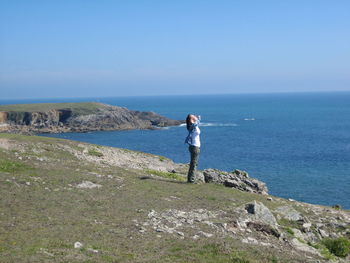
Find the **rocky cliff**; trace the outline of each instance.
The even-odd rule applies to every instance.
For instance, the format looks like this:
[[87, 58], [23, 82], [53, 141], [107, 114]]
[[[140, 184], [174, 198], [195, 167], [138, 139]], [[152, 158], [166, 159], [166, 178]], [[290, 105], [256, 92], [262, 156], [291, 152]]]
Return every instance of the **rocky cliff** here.
[[43, 133], [74, 132], [81, 132], [103, 130], [117, 130], [140, 129], [151, 129], [168, 126], [175, 126], [181, 124], [181, 121], [173, 120], [152, 112], [145, 112], [133, 111], [126, 108], [97, 103], [62, 103], [48, 104], [44, 104], [12, 105], [6, 105], [0, 106], [0, 131], [4, 132], [25, 133], [35, 133], [39, 132]]

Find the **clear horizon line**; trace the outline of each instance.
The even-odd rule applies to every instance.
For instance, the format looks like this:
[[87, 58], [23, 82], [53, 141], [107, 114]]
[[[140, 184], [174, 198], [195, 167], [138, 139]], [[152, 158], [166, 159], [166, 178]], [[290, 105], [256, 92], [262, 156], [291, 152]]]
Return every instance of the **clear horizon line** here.
[[179, 94], [170, 94], [164, 95], [166, 94], [152, 95], [131, 95], [109, 96], [81, 96], [75, 97], [77, 96], [67, 97], [47, 97], [17, 98], [12, 98], [14, 97], [0, 99], [0, 101], [19, 100], [38, 100], [61, 99], [94, 99], [117, 98], [129, 98], [136, 97], [134, 98], [145, 97], [174, 97], [197, 96], [204, 96], [227, 95], [258, 95], [281, 94], [295, 94], [318, 93], [350, 93], [350, 90], [325, 90], [317, 91], [311, 90], [313, 91], [280, 91], [258, 92], [243, 92], [221, 93], [201, 93]]

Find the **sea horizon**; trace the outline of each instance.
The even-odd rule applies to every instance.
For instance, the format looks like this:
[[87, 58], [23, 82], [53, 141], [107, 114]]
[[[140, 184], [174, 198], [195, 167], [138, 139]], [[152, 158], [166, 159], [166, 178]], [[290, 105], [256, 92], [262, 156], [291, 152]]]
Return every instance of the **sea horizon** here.
[[[102, 96], [90, 96], [56, 97], [43, 97], [21, 98], [0, 98], [0, 105], [5, 104], [3, 105], [10, 104], [7, 102], [18, 102], [22, 104], [22, 102], [35, 103], [49, 103], [46, 101], [50, 101], [50, 103], [55, 103], [58, 101], [60, 101], [56, 103], [65, 102], [66, 99], [68, 103], [74, 100], [79, 100], [78, 102], [82, 100], [91, 100], [89, 99], [97, 100], [101, 100], [115, 98], [149, 98], [172, 97], [178, 97], [197, 96], [201, 97], [214, 96], [241, 96], [260, 95], [264, 96], [275, 95], [294, 95], [303, 94], [307, 95], [320, 94], [338, 94], [342, 93], [346, 94], [350, 94], [350, 91], [344, 90], [329, 90], [321, 91], [287, 91], [265, 92], [253, 92], [231, 93], [204, 93], [182, 94], [170, 94], [148, 95], [124, 95], [116, 96], [118, 95]], [[92, 102], [97, 102], [96, 100]], [[37, 101], [39, 102], [32, 102]]]

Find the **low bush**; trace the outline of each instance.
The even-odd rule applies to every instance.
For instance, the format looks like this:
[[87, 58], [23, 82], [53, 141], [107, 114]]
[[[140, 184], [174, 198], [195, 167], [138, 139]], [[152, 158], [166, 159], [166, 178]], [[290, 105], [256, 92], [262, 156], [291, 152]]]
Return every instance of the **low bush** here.
[[325, 239], [322, 242], [329, 251], [333, 254], [339, 257], [345, 257], [349, 254], [350, 250], [350, 242], [348, 239], [342, 237], [335, 239], [329, 239], [331, 238]]

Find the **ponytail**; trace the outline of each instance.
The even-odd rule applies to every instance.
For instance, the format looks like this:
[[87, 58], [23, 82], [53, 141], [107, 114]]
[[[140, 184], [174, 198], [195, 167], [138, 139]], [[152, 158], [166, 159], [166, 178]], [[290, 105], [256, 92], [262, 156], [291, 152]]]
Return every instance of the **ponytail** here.
[[191, 119], [191, 114], [188, 114], [186, 119], [186, 123], [187, 129], [189, 132], [192, 124]]

